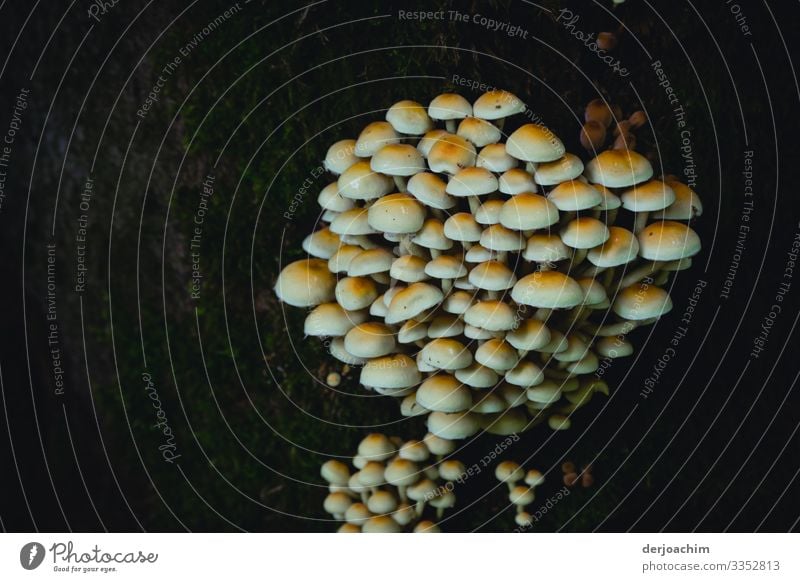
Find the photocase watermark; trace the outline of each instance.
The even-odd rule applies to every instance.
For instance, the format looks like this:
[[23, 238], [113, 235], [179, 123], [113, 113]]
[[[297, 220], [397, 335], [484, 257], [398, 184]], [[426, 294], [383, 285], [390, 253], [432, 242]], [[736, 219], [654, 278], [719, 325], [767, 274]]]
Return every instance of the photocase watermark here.
[[23, 546], [20, 552], [20, 565], [26, 570], [33, 570], [39, 567], [42, 563], [46, 555], [45, 549], [43, 545], [37, 542], [29, 542]]
[[28, 99], [31, 91], [23, 86], [20, 90], [15, 99], [12, 115], [2, 139], [0, 146], [0, 213], [2, 212], [6, 196], [6, 184], [8, 176], [8, 170], [11, 160], [13, 148], [17, 134], [21, 129], [23, 120], [23, 116], [28, 106]]
[[[319, 178], [326, 173], [326, 169], [322, 164], [313, 168], [301, 184], [289, 202], [289, 206], [283, 214], [284, 218], [288, 220], [293, 220], [298, 209], [305, 201], [310, 191], [317, 183]], [[344, 152], [337, 152], [337, 155], [344, 157], [347, 154]]]
[[202, 275], [200, 259], [200, 252], [205, 218], [209, 208], [208, 203], [214, 192], [214, 186], [215, 176], [209, 173], [205, 178], [202, 184], [199, 196], [198, 205], [193, 218], [193, 224], [192, 235], [190, 239], [191, 275], [190, 297], [195, 300], [200, 299], [200, 294], [202, 287]]
[[54, 395], [63, 396], [65, 389], [65, 373], [61, 353], [61, 340], [58, 316], [56, 277], [56, 242], [46, 244], [47, 256], [46, 281], [46, 310], [45, 315], [47, 322], [47, 341], [54, 384]]
[[477, 13], [462, 12], [457, 10], [419, 11], [403, 10], [398, 10], [398, 20], [423, 22], [428, 21], [449, 21], [475, 24], [488, 30], [504, 34], [511, 38], [521, 38], [527, 40], [530, 34], [528, 30], [509, 21], [499, 20]]
[[156, 412], [157, 423], [152, 426], [160, 431], [164, 438], [163, 442], [158, 448], [161, 453], [163, 460], [171, 464], [182, 455], [177, 454], [177, 448], [175, 436], [171, 427], [168, 422], [167, 416], [162, 404], [157, 390], [151, 376], [148, 372], [142, 372], [142, 379], [145, 386], [145, 390]]
[[751, 228], [749, 224], [751, 220], [751, 215], [754, 209], [753, 166], [754, 150], [744, 150], [743, 175], [743, 199], [737, 231], [737, 238], [728, 268], [721, 288], [719, 298], [728, 300], [730, 293], [736, 278], [743, 255], [745, 251]]
[[692, 134], [688, 126], [686, 113], [660, 60], [656, 60], [651, 63], [651, 68], [655, 74], [659, 85], [664, 91], [668, 102], [671, 107], [676, 126], [679, 131], [681, 156], [684, 162], [683, 174], [687, 185], [692, 188], [696, 187], [697, 179], [695, 159], [693, 155]]
[[120, 0], [93, 0], [89, 6], [87, 13], [89, 17], [99, 23], [101, 21], [101, 17], [104, 16], [120, 2]]
[[573, 37], [579, 41], [600, 60], [608, 66], [617, 74], [622, 77], [628, 77], [630, 73], [627, 68], [622, 66], [620, 60], [611, 55], [607, 54], [607, 51], [599, 46], [597, 40], [595, 33], [588, 33], [578, 28], [577, 25], [581, 17], [570, 9], [564, 8], [559, 11], [555, 21], [564, 27]]
[[742, 9], [741, 5], [731, 0], [726, 0], [726, 4], [728, 7], [730, 12], [733, 16], [735, 21], [739, 28], [743, 36], [748, 37], [752, 36], [752, 31], [751, 31], [746, 17]]
[[77, 220], [77, 229], [75, 239], [75, 282], [74, 289], [76, 293], [81, 294], [85, 290], [86, 278], [88, 270], [86, 258], [87, 250], [87, 240], [89, 220], [89, 211], [92, 197], [94, 193], [94, 179], [90, 176], [87, 178], [80, 196], [78, 205], [80, 213]]
[[521, 533], [532, 528], [534, 524], [538, 522], [562, 500], [570, 494], [570, 490], [567, 486], [563, 486], [562, 488], [552, 495], [541, 505], [534, 511], [530, 512], [530, 520], [526, 525], [517, 527], [513, 531], [513, 533]]

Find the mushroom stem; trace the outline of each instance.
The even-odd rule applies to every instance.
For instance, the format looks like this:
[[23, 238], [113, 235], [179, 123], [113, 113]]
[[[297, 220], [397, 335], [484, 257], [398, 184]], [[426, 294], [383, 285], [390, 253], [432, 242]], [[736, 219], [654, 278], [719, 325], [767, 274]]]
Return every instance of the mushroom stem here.
[[533, 316], [535, 320], [536, 319], [540, 321], [546, 321], [550, 316], [552, 312], [552, 308], [539, 308]]
[[457, 133], [456, 132], [456, 124], [454, 119], [447, 119], [449, 120], [445, 120], [445, 124], [447, 132], [453, 134]]
[[574, 211], [567, 211], [561, 213], [560, 221], [559, 222], [559, 226], [564, 226], [570, 222], [574, 219], [577, 213]]
[[438, 507], [436, 511], [437, 521], [439, 521], [442, 519], [445, 509], [444, 507]]
[[583, 262], [586, 257], [588, 253], [588, 249], [576, 249], [573, 254], [570, 269], [571, 270], [579, 265]]
[[602, 209], [598, 208], [596, 208], [592, 210], [591, 215], [593, 218], [598, 219], [599, 219], [602, 212]]
[[497, 300], [499, 296], [499, 292], [498, 291], [494, 291], [488, 290], [490, 291], [486, 291], [486, 295], [487, 299], [492, 300]]
[[448, 295], [452, 289], [453, 285], [453, 280], [451, 279], [443, 279], [442, 282], [442, 290], [444, 294], [444, 295]]
[[473, 215], [477, 214], [478, 210], [481, 205], [480, 199], [476, 196], [468, 196], [468, 202], [470, 210]]
[[496, 125], [498, 129], [502, 131], [504, 127], [505, 123], [505, 118], [501, 118], [496, 121]]
[[649, 212], [640, 212], [635, 214], [634, 233], [637, 234], [642, 230], [643, 230], [647, 223], [647, 220], [649, 216]]
[[429, 248], [430, 255], [431, 259], [435, 259], [439, 257], [441, 255], [441, 251], [437, 249], [431, 248]]
[[526, 171], [531, 174], [535, 174], [537, 165], [533, 162], [527, 162], [525, 168]]
[[400, 176], [393, 176], [394, 182], [398, 190], [398, 192], [406, 192], [406, 180], [404, 177]]
[[424, 510], [425, 504], [424, 498], [423, 498], [418, 501], [417, 502], [415, 506], [415, 511], [418, 517], [421, 517]]
[[372, 274], [372, 277], [377, 283], [386, 285], [390, 284], [390, 277], [384, 272], [376, 273]]
[[616, 219], [618, 213], [618, 209], [614, 208], [606, 211], [606, 219], [605, 221], [607, 226], [609, 226], [613, 225]]
[[497, 254], [496, 260], [500, 262], [504, 263], [507, 261], [508, 253], [507, 251], [498, 251]]
[[407, 501], [406, 488], [405, 486], [398, 486], [398, 493], [401, 500], [401, 501], [405, 502]]
[[660, 269], [664, 264], [664, 262], [658, 261], [652, 261], [654, 262], [647, 263], [636, 268], [622, 278], [619, 283], [619, 287], [623, 288], [631, 285], [643, 279], [652, 273]]

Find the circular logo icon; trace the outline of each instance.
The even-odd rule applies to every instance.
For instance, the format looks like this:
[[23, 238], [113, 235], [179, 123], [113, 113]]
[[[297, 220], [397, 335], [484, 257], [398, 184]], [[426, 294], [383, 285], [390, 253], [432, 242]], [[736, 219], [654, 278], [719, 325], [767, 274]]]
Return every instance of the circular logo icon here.
[[40, 566], [45, 557], [45, 549], [43, 545], [37, 542], [29, 542], [23, 546], [20, 552], [20, 562], [23, 568], [27, 570], [33, 570]]

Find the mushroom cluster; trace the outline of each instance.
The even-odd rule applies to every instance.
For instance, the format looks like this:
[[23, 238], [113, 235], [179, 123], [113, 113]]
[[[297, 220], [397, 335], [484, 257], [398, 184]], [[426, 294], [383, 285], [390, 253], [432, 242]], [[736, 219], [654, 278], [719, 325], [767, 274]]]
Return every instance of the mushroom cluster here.
[[320, 473], [328, 484], [329, 493], [324, 502], [324, 510], [336, 519], [344, 522], [338, 531], [342, 533], [394, 533], [405, 531], [420, 533], [439, 533], [439, 528], [434, 521], [425, 518], [426, 513], [433, 513], [437, 521], [441, 520], [445, 510], [454, 506], [456, 501], [453, 483], [461, 479], [465, 469], [460, 461], [453, 459], [442, 460], [442, 456], [452, 454], [454, 447], [451, 441], [427, 434], [422, 441], [414, 440], [404, 441], [398, 437], [391, 437], [378, 433], [368, 435], [360, 442], [357, 453], [352, 460], [354, 471], [341, 461], [330, 459], [322, 465]]
[[532, 520], [531, 515], [526, 511], [526, 507], [532, 504], [535, 499], [535, 488], [544, 482], [544, 476], [539, 470], [531, 469], [526, 472], [517, 462], [508, 460], [498, 464], [495, 471], [495, 476], [499, 481], [507, 484], [509, 491], [508, 498], [511, 504], [516, 506], [515, 523], [521, 527], [531, 526]]
[[279, 299], [295, 307], [312, 308], [305, 321], [305, 335], [329, 339], [331, 355], [350, 366], [361, 366], [360, 383], [369, 390], [398, 398], [403, 416], [427, 415], [428, 431], [443, 440], [465, 439], [482, 430], [499, 435], [515, 434], [544, 421], [554, 430], [569, 428], [571, 413], [608, 388], [596, 373], [602, 359], [629, 356], [634, 349], [625, 336], [638, 326], [652, 323], [673, 307], [664, 285], [672, 272], [688, 268], [702, 243], [688, 223], [703, 210], [697, 194], [671, 176], [656, 178], [650, 162], [631, 147], [630, 136], [606, 150], [605, 134], [616, 116], [604, 101], [591, 102], [584, 113], [588, 123], [604, 127], [603, 140], [592, 140], [598, 154], [586, 162], [566, 151], [562, 142], [549, 128], [533, 123], [511, 124], [528, 110], [520, 99], [508, 92], [493, 89], [471, 103], [458, 94], [440, 94], [427, 106], [403, 100], [388, 108], [384, 121], [372, 121], [356, 138], [335, 142], [328, 151], [323, 165], [336, 178], [319, 193], [320, 227], [302, 242], [308, 258], [288, 264], [274, 286]]

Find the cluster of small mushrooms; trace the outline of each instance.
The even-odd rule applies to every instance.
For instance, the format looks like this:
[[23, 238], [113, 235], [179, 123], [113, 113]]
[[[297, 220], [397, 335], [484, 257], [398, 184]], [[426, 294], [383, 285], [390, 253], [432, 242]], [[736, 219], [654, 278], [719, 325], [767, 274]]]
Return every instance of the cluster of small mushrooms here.
[[321, 466], [321, 475], [328, 483], [329, 493], [324, 502], [324, 509], [337, 520], [344, 521], [338, 531], [342, 533], [397, 533], [405, 530], [420, 533], [439, 533], [439, 528], [433, 520], [424, 518], [428, 507], [439, 521], [445, 510], [454, 506], [456, 501], [453, 483], [462, 477], [466, 468], [459, 460], [441, 458], [454, 450], [454, 442], [428, 434], [421, 440], [404, 441], [398, 437], [389, 437], [377, 432], [367, 436], [360, 442], [357, 453], [352, 460], [354, 472], [342, 461], [328, 460]]
[[[480, 431], [506, 436], [545, 422], [554, 430], [569, 428], [571, 413], [608, 388], [596, 373], [602, 359], [629, 356], [634, 349], [625, 336], [638, 326], [652, 323], [673, 307], [664, 285], [671, 272], [686, 269], [702, 244], [688, 223], [703, 210], [697, 194], [671, 176], [654, 178], [651, 163], [633, 149], [633, 129], [647, 121], [639, 111], [622, 122], [605, 100], [596, 100], [587, 105], [581, 139], [594, 156], [587, 162], [568, 152], [553, 131], [536, 123], [522, 123], [506, 137], [503, 131], [528, 110], [520, 99], [505, 90], [491, 90], [472, 103], [456, 93], [440, 94], [426, 107], [414, 101], [403, 100], [388, 108], [384, 121], [369, 122], [357, 138], [337, 141], [328, 151], [323, 165], [336, 178], [318, 194], [321, 227], [302, 242], [309, 257], [287, 265], [276, 280], [276, 294], [289, 305], [312, 309], [305, 320], [305, 335], [330, 339], [330, 354], [349, 366], [361, 366], [360, 383], [369, 390], [398, 398], [404, 416], [426, 415], [429, 433], [446, 440], [466, 439]], [[607, 136], [618, 135], [609, 149]]]
[[535, 488], [544, 482], [544, 476], [538, 469], [531, 469], [526, 472], [517, 462], [509, 460], [498, 464], [495, 471], [495, 477], [501, 482], [506, 483], [509, 490], [508, 498], [511, 504], [516, 506], [515, 523], [521, 527], [531, 526], [532, 520], [531, 514], [526, 511], [526, 507], [532, 504], [535, 499]]

